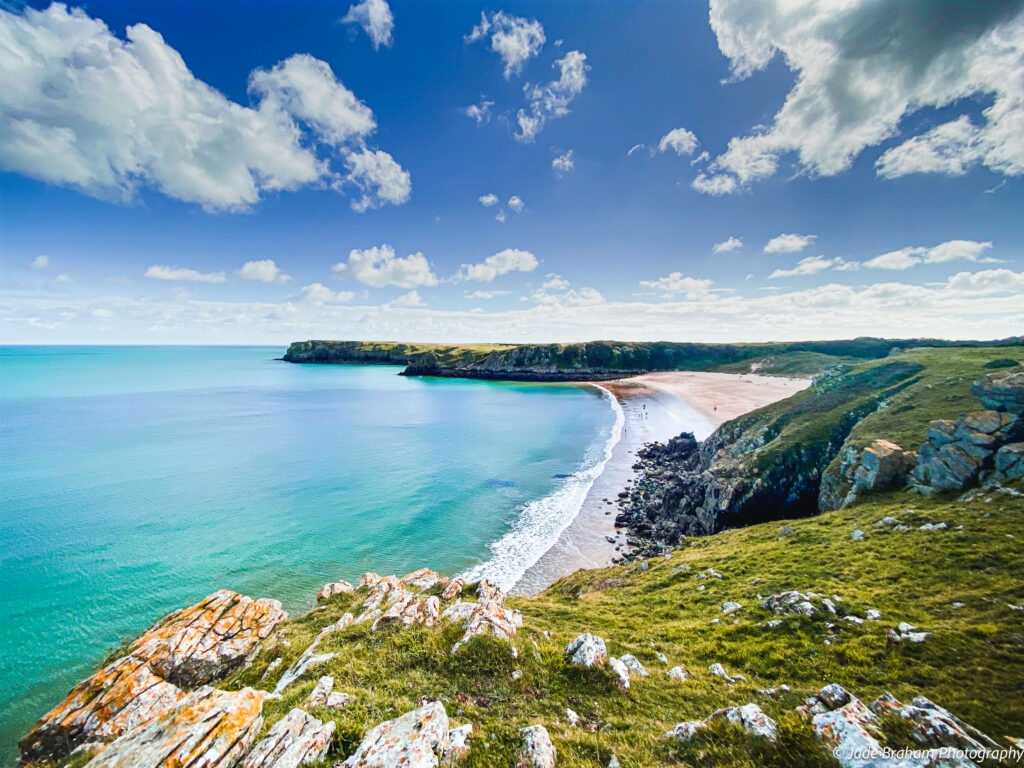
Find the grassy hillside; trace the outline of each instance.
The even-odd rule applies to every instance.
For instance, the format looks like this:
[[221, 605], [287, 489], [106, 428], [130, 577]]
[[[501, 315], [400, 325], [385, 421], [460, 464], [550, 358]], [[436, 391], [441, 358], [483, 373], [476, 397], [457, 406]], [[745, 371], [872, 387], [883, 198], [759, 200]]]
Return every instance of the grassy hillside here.
[[[336, 759], [349, 753], [367, 728], [415, 707], [420, 696], [440, 697], [454, 721], [475, 724], [466, 766], [515, 766], [519, 727], [539, 721], [547, 726], [558, 749], [559, 767], [605, 766], [613, 752], [624, 766], [836, 766], [792, 710], [824, 684], [837, 681], [866, 701], [888, 690], [904, 701], [923, 694], [995, 737], [1024, 735], [1024, 643], [1019, 612], [1009, 607], [1024, 600], [1021, 502], [1000, 497], [969, 502], [894, 494], [811, 519], [787, 523], [774, 522], [698, 539], [667, 557], [603, 570], [583, 571], [561, 581], [535, 599], [511, 599], [509, 605], [522, 610], [524, 625], [514, 642], [520, 658], [513, 659], [505, 642], [479, 637], [453, 657], [449, 652], [462, 630], [452, 626], [371, 632], [364, 624], [333, 635], [320, 649], [340, 654], [287, 689], [284, 700], [267, 704], [267, 726], [305, 699], [321, 673], [334, 675], [337, 688], [358, 696], [355, 704], [339, 713], [313, 708], [312, 715], [338, 721]], [[259, 681], [270, 660], [280, 655], [288, 666], [320, 629], [359, 605], [362, 595], [332, 597], [323, 608], [286, 623], [280, 638], [291, 643], [268, 647], [251, 667], [227, 684], [271, 687], [281, 668]], [[719, 707], [753, 701], [779, 721], [782, 734], [777, 746], [763, 743], [731, 728], [716, 728], [685, 746], [662, 737], [678, 721], [703, 718]], [[882, 620], [857, 626], [825, 616], [786, 619], [785, 625], [768, 630], [758, 596], [793, 589], [841, 596], [840, 610], [862, 616], [869, 607], [882, 611]], [[634, 681], [630, 693], [619, 692], [606, 669], [584, 670], [566, 665], [561, 649], [583, 630], [604, 636], [612, 654], [634, 653], [652, 676]], [[923, 644], [887, 645], [884, 630], [906, 620], [933, 634]], [[714, 661], [749, 678], [732, 686], [707, 672]], [[889, 514], [912, 527], [900, 534], [874, 524]], [[684, 664], [693, 677], [682, 683], [667, 678], [667, 666]], [[739, 601], [745, 608], [727, 620], [718, 609], [725, 600]], [[694, 575], [709, 566], [724, 574], [724, 580], [697, 580]], [[899, 723], [888, 723], [893, 746], [906, 745]], [[917, 531], [919, 524], [946, 521], [951, 531]], [[583, 725], [572, 728], [565, 718], [566, 706], [578, 711]], [[758, 691], [783, 684], [792, 690], [769, 698]], [[863, 542], [849, 538], [857, 527], [869, 533]], [[667, 655], [668, 665], [656, 660], [657, 651]], [[788, 524], [794, 533], [779, 536]]]

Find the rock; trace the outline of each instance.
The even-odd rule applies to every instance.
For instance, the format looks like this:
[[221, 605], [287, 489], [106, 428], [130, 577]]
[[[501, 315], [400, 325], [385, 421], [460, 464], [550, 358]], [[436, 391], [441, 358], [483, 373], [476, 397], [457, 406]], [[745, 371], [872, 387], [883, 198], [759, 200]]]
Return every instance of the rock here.
[[608, 657], [608, 664], [616, 679], [616, 686], [624, 691], [630, 690], [630, 678], [629, 671], [624, 663], [620, 660], [614, 657]]
[[730, 676], [729, 674], [721, 663], [715, 662], [709, 666], [708, 671], [714, 675], [722, 678], [728, 682], [733, 683], [741, 679], [746, 679], [741, 675]]
[[575, 727], [579, 725], [579, 715], [575, 711], [570, 708], [565, 708], [565, 714], [568, 721], [571, 726]]
[[428, 568], [422, 568], [402, 577], [401, 582], [407, 587], [413, 588], [422, 591], [429, 590], [440, 582], [441, 578], [439, 574]]
[[792, 535], [795, 531], [794, 526], [785, 526], [780, 533], [780, 537], [784, 537]]
[[500, 605], [504, 604], [506, 597], [506, 593], [488, 580], [484, 579], [478, 584], [477, 594], [481, 601], [493, 601]]
[[865, 618], [868, 620], [879, 620], [882, 616], [881, 612], [876, 609], [868, 609], [865, 613]]
[[282, 675], [275, 686], [273, 693], [278, 694], [282, 693], [286, 687], [303, 675], [307, 669], [327, 661], [334, 657], [335, 653], [315, 653], [322, 639], [355, 623], [350, 613], [346, 613], [336, 622], [321, 629], [313, 641], [302, 654]]
[[267, 734], [252, 750], [245, 759], [242, 768], [294, 768], [323, 759], [331, 745], [332, 736], [336, 726], [334, 722], [323, 723], [300, 709], [295, 708], [271, 727]]
[[1024, 433], [1024, 419], [1015, 414], [989, 410], [966, 414], [955, 421], [944, 420], [932, 421], [926, 434], [928, 441], [920, 449], [911, 480], [911, 488], [919, 493], [928, 494], [946, 490], [962, 490], [975, 483], [980, 473], [993, 465], [996, 452], [1002, 445], [1018, 441]]
[[783, 625], [784, 621], [781, 619], [773, 619], [764, 623], [764, 627], [771, 629]]
[[905, 524], [898, 524], [893, 529], [894, 532], [904, 532], [909, 530], [909, 526]]
[[449, 745], [449, 721], [444, 706], [438, 701], [432, 701], [395, 719], [383, 722], [366, 733], [359, 746], [338, 768], [424, 768], [434, 768]]
[[371, 572], [367, 572], [362, 575], [357, 588], [361, 588], [365, 587], [371, 589], [382, 579], [378, 574]]
[[325, 600], [335, 595], [352, 593], [355, 589], [349, 582], [342, 580], [325, 584], [317, 595], [317, 600]]
[[675, 666], [668, 671], [669, 678], [681, 682], [685, 681], [690, 677], [690, 673], [682, 666]]
[[531, 768], [555, 768], [556, 750], [545, 727], [538, 724], [521, 729], [522, 749], [524, 759]]
[[512, 678], [513, 680], [517, 680], [521, 679], [523, 675], [522, 670], [517, 670], [512, 671]]
[[467, 602], [459, 600], [446, 608], [442, 613], [440, 617], [442, 619], [455, 622], [460, 621], [464, 621], [479, 607], [479, 603], [471, 602]]
[[1024, 442], [1017, 442], [1004, 445], [997, 451], [995, 458], [995, 472], [992, 479], [1002, 482], [1009, 482], [1024, 480]]
[[283, 659], [280, 657], [276, 657], [268, 665], [262, 674], [260, 680], [264, 680], [272, 673], [283, 663]]
[[723, 603], [720, 609], [725, 615], [730, 615], [742, 609], [743, 606], [739, 603], [734, 601], [728, 601]]
[[22, 756], [27, 761], [52, 756], [62, 756], [83, 743], [109, 741], [173, 709], [186, 696], [183, 691], [154, 674], [147, 664], [131, 655], [117, 660], [74, 687], [61, 704], [46, 713], [19, 743]]
[[618, 658], [631, 674], [643, 678], [649, 677], [649, 674], [639, 660], [633, 654], [626, 654]]
[[886, 634], [888, 641], [896, 643], [907, 641], [917, 643], [921, 643], [925, 641], [930, 633], [916, 631], [917, 627], [906, 622], [901, 622], [898, 626], [896, 630], [888, 630]]
[[749, 703], [742, 706], [727, 708], [718, 710], [704, 720], [683, 722], [667, 733], [666, 737], [673, 737], [685, 741], [690, 739], [698, 732], [706, 728], [712, 724], [723, 720], [741, 727], [749, 734], [766, 738], [770, 741], [775, 741], [779, 732], [776, 723], [763, 712], [757, 704]]
[[317, 684], [309, 695], [306, 700], [306, 705], [311, 707], [316, 706], [325, 706], [327, 702], [328, 697], [332, 691], [334, 684], [334, 679], [330, 676], [321, 676]]
[[441, 759], [442, 763], [447, 764], [459, 760], [468, 755], [470, 748], [468, 741], [469, 736], [472, 734], [473, 728], [472, 724], [466, 724], [449, 730], [447, 737], [447, 746], [442, 749]]
[[1024, 414], [1024, 367], [1017, 367], [987, 374], [984, 378], [972, 384], [972, 392], [981, 402], [983, 406], [994, 411], [1007, 412], [1018, 414]]
[[454, 599], [460, 595], [466, 582], [461, 578], [455, 578], [446, 586], [442, 592], [441, 597], [444, 601], [449, 601]]
[[429, 596], [423, 602], [423, 622], [426, 627], [432, 627], [438, 620], [440, 616], [440, 602], [437, 596]]
[[887, 516], [878, 521], [877, 521], [876, 525], [889, 526], [895, 526], [898, 522], [896, 518], [889, 516]]
[[668, 664], [668, 658], [664, 653], [660, 652], [656, 652], [656, 657], [659, 662], [666, 665]]
[[586, 667], [593, 667], [604, 663], [608, 656], [606, 645], [603, 639], [588, 632], [581, 635], [567, 645], [565, 654], [571, 664]]
[[363, 613], [355, 622], [361, 624], [369, 613], [380, 608], [383, 604], [385, 608], [403, 599], [408, 594], [405, 585], [394, 576], [378, 577], [378, 579], [370, 589], [369, 593], [363, 604]]
[[247, 687], [233, 693], [203, 686], [179, 702], [174, 709], [118, 738], [88, 763], [90, 768], [162, 768], [166, 766], [202, 766], [206, 768], [231, 768], [249, 751], [262, 725], [261, 711], [265, 694]]
[[809, 595], [796, 591], [787, 591], [777, 594], [773, 594], [761, 603], [761, 608], [782, 615], [796, 615], [813, 616], [817, 610], [812, 606]]
[[853, 531], [850, 535], [850, 539], [857, 541], [865, 539], [865, 534], [863, 530], [858, 529]]
[[621, 768], [620, 764], [616, 756], [612, 755], [606, 768]]
[[896, 714], [915, 725], [910, 735], [918, 744], [926, 747], [971, 750], [1000, 749], [998, 743], [977, 729], [962, 722], [948, 711], [924, 697], [915, 697], [911, 705], [902, 704], [890, 694], [886, 693], [871, 704], [871, 710], [878, 714], [888, 713]]
[[464, 634], [460, 641], [456, 643], [452, 650], [452, 654], [474, 637], [486, 634], [491, 634], [497, 638], [511, 641], [516, 635], [517, 628], [522, 626], [522, 620], [520, 612], [503, 608], [499, 602], [492, 601], [478, 603], [464, 623]]
[[944, 522], [939, 523], [929, 523], [921, 525], [918, 529], [920, 531], [929, 531], [944, 530], [949, 526]]
[[336, 710], [345, 708], [356, 700], [356, 696], [343, 692], [333, 691], [328, 695], [324, 706], [329, 709]]

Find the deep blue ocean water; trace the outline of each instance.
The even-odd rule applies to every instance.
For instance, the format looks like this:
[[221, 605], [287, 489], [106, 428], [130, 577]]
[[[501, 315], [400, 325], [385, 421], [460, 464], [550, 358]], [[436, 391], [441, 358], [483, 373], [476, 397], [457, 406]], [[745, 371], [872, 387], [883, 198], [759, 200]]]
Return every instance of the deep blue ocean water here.
[[449, 575], [490, 563], [488, 574], [511, 583], [539, 556], [582, 501], [579, 485], [590, 481], [622, 421], [598, 388], [398, 377], [399, 367], [294, 365], [274, 360], [284, 349], [263, 347], [9, 347], [0, 349], [0, 586], [0, 764], [14, 761], [14, 742], [107, 652], [169, 612], [221, 588], [280, 599], [290, 614], [307, 610], [323, 582], [357, 578], [365, 570], [400, 574], [427, 565]]

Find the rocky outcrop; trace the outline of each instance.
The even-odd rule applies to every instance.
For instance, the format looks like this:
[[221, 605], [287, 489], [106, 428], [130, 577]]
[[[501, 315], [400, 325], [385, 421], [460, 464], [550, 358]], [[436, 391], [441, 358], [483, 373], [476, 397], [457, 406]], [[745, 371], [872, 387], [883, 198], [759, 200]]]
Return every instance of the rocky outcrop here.
[[602, 638], [595, 636], [588, 632], [580, 635], [567, 645], [565, 649], [565, 655], [569, 663], [576, 666], [589, 667], [598, 666], [606, 662], [608, 654], [605, 642]]
[[156, 719], [125, 734], [103, 750], [88, 763], [89, 768], [164, 768], [168, 766], [203, 766], [207, 768], [231, 768], [249, 752], [262, 725], [261, 710], [265, 694], [246, 687], [234, 693], [203, 686], [178, 703], [176, 707]]
[[355, 589], [349, 582], [342, 580], [325, 584], [316, 597], [319, 600], [326, 600], [335, 595], [352, 593]]
[[921, 447], [911, 479], [911, 489], [923, 494], [930, 494], [948, 490], [962, 490], [977, 483], [980, 474], [994, 465], [995, 454], [1003, 445], [1017, 441], [1024, 431], [1024, 420], [1012, 413], [989, 410], [967, 414], [956, 420], [937, 420], [931, 422], [926, 434], [927, 442]]
[[1019, 366], [1014, 368], [1001, 370], [988, 374], [982, 379], [972, 384], [972, 392], [981, 402], [984, 407], [990, 410], [1008, 412], [1020, 415], [1024, 413], [1024, 366]]
[[246, 756], [241, 768], [294, 768], [323, 759], [331, 745], [332, 736], [336, 726], [334, 722], [323, 723], [300, 709], [295, 708], [271, 727], [266, 736]]
[[141, 725], [165, 714], [182, 702], [187, 691], [225, 677], [243, 666], [257, 654], [261, 643], [286, 616], [277, 600], [252, 599], [223, 589], [190, 607], [172, 613], [152, 627], [129, 646], [125, 655], [73, 688], [64, 701], [42, 717], [30, 733], [20, 741], [20, 750], [26, 759], [62, 755], [82, 743], [114, 739]]
[[845, 447], [840, 454], [839, 472], [823, 476], [819, 498], [819, 507], [824, 510], [841, 508], [851, 503], [862, 492], [902, 487], [916, 463], [916, 454], [911, 451], [904, 451], [900, 446], [883, 439], [877, 439], [862, 450], [852, 446]]
[[688, 721], [680, 723], [667, 733], [666, 737], [686, 741], [691, 739], [699, 732], [718, 722], [724, 721], [739, 726], [750, 735], [762, 737], [772, 741], [777, 739], [778, 731], [777, 724], [762, 711], [756, 704], [749, 703], [745, 705], [717, 710], [704, 720]]
[[1012, 482], [1024, 480], [1024, 442], [1017, 442], [1004, 445], [997, 452], [995, 458], [995, 471], [992, 479], [998, 482]]
[[524, 728], [520, 731], [522, 742], [522, 753], [525, 764], [533, 768], [554, 768], [557, 754], [546, 728], [542, 725], [538, 724]]
[[443, 704], [437, 700], [426, 704], [395, 719], [380, 724], [366, 733], [356, 751], [340, 764], [338, 768], [436, 768], [442, 755], [449, 749], [449, 720]]

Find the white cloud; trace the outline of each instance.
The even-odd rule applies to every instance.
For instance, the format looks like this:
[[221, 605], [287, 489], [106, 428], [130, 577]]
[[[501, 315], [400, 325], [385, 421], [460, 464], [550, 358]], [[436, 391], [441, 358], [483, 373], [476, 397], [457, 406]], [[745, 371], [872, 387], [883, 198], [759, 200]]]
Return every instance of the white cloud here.
[[385, 151], [365, 149], [355, 152], [350, 152], [345, 159], [349, 172], [344, 181], [356, 186], [363, 195], [357, 200], [353, 200], [351, 207], [359, 213], [371, 208], [378, 208], [386, 204], [399, 205], [409, 201], [411, 194], [411, 176]]
[[290, 276], [283, 273], [273, 260], [270, 259], [256, 260], [246, 262], [235, 274], [242, 279], [260, 281], [265, 283], [284, 282], [291, 280]]
[[496, 195], [492, 193], [488, 193], [479, 197], [478, 201], [482, 206], [486, 207], [490, 207], [498, 203], [499, 199]]
[[507, 214], [503, 209], [496, 212], [495, 219], [501, 223], [505, 223], [507, 219]]
[[423, 286], [433, 286], [438, 284], [438, 280], [431, 270], [429, 263], [422, 253], [418, 252], [403, 258], [396, 257], [394, 249], [388, 243], [383, 245], [363, 250], [356, 249], [350, 250], [348, 262], [340, 262], [332, 266], [332, 272], [335, 276], [354, 280], [360, 283], [374, 287], [382, 287], [389, 286], [408, 289]]
[[859, 268], [859, 263], [845, 260], [840, 257], [827, 258], [820, 255], [811, 257], [805, 257], [798, 262], [797, 266], [791, 269], [776, 269], [769, 275], [769, 279], [773, 279], [798, 276], [813, 275], [830, 269], [838, 271], [853, 271]]
[[527, 109], [520, 109], [517, 115], [519, 131], [513, 135], [518, 141], [531, 143], [549, 120], [565, 116], [570, 112], [569, 105], [575, 97], [581, 93], [587, 82], [586, 72], [591, 68], [586, 63], [586, 55], [577, 50], [567, 52], [565, 57], [556, 61], [552, 66], [560, 69], [560, 78], [543, 85], [530, 86], [528, 83], [524, 88], [529, 103]]
[[956, 260], [978, 261], [980, 256], [992, 246], [992, 242], [982, 242], [966, 240], [951, 240], [932, 247], [909, 247], [879, 255], [865, 262], [864, 266], [870, 268], [896, 270], [904, 270], [922, 263], [944, 263]]
[[158, 265], [154, 265], [147, 268], [143, 276], [148, 278], [167, 281], [178, 281], [212, 283], [222, 283], [226, 282], [225, 272], [202, 273], [194, 269], [173, 267]]
[[478, 125], [489, 122], [491, 117], [491, 108], [495, 103], [492, 101], [482, 100], [479, 104], [466, 106], [463, 110], [464, 114], [475, 120]]
[[632, 146], [627, 152], [627, 156], [631, 156], [637, 152], [642, 150], [646, 148], [646, 144], [642, 143], [639, 143]]
[[[165, 43], [160, 34], [144, 24], [128, 26], [125, 41], [114, 36], [102, 21], [56, 3], [43, 12], [28, 7], [19, 14], [0, 9], [0, 82], [0, 167], [47, 182], [67, 186], [96, 197], [130, 202], [146, 186], [167, 196], [214, 211], [249, 209], [266, 194], [325, 184], [340, 190], [330, 158], [350, 159], [376, 127], [372, 112], [337, 80], [327, 64], [305, 54], [295, 55], [268, 70], [255, 69], [248, 80], [254, 106], [242, 106], [193, 76], [179, 53]], [[382, 201], [397, 202], [396, 198], [381, 194]]]
[[468, 44], [490, 36], [492, 50], [500, 56], [504, 64], [504, 76], [507, 80], [514, 74], [519, 74], [524, 63], [531, 58], [537, 56], [546, 40], [543, 26], [537, 21], [509, 15], [500, 11], [489, 16], [485, 12], [481, 12], [481, 20], [465, 39]]
[[520, 197], [513, 195], [508, 202], [508, 207], [512, 210], [516, 212], [521, 212], [524, 208], [525, 204]]
[[464, 291], [464, 297], [468, 299], [485, 300], [489, 300], [499, 296], [511, 294], [511, 291], [501, 290], [476, 290], [472, 291]]
[[786, 0], [711, 0], [710, 20], [721, 50], [730, 60], [734, 77], [741, 80], [767, 67], [779, 52], [797, 80], [770, 125], [729, 141], [727, 151], [714, 161], [712, 169], [734, 180], [734, 189], [775, 174], [784, 155], [795, 153], [800, 170], [808, 174], [830, 176], [846, 171], [863, 150], [896, 136], [907, 117], [922, 109], [968, 105], [967, 98], [975, 95], [993, 99], [977, 125], [964, 114], [888, 150], [878, 161], [878, 175], [890, 178], [916, 172], [937, 172], [957, 176], [978, 163], [1007, 176], [1024, 174], [1024, 144], [1019, 138], [1024, 127], [1024, 14], [1017, 3], [954, 3], [944, 6], [939, 24], [930, 4], [857, 0], [840, 3], [793, 3]]
[[345, 16], [341, 19], [342, 23], [360, 25], [372, 41], [375, 50], [392, 44], [392, 34], [394, 23], [391, 10], [386, 0], [363, 0], [362, 2], [352, 5]]
[[529, 298], [538, 304], [553, 307], [581, 307], [594, 306], [606, 303], [604, 296], [598, 291], [591, 287], [582, 287], [578, 290], [569, 288], [569, 282], [555, 276], [555, 279], [550, 279], [543, 284], [542, 288], [532, 293]]
[[655, 280], [640, 281], [641, 286], [662, 292], [670, 295], [681, 294], [688, 299], [695, 299], [704, 298], [710, 295], [710, 289], [713, 281], [709, 279], [699, 279], [685, 276], [680, 272], [676, 271], [665, 277], [661, 277]]
[[517, 249], [505, 249], [485, 259], [481, 264], [463, 264], [452, 279], [457, 282], [464, 281], [492, 282], [496, 277], [515, 271], [522, 272], [530, 272], [537, 268], [539, 262], [531, 252]]
[[66, 290], [68, 285], [73, 281], [68, 273], [60, 273], [45, 282], [44, 286], [45, 290], [52, 292]]
[[690, 131], [681, 127], [672, 130], [663, 136], [660, 140], [658, 146], [658, 152], [663, 153], [670, 149], [674, 151], [680, 156], [692, 154], [696, 149], [699, 143], [696, 136]]
[[716, 243], [712, 249], [712, 253], [726, 253], [735, 251], [741, 249], [743, 244], [742, 239], [731, 236], [727, 240]]
[[326, 286], [318, 282], [309, 285], [303, 286], [298, 295], [298, 300], [312, 305], [322, 305], [328, 303], [345, 303], [351, 301], [355, 296], [355, 292], [344, 291], [336, 293]]
[[47, 269], [50, 265], [50, 261], [48, 255], [39, 255], [32, 260], [31, 265], [32, 269], [41, 270]]
[[574, 150], [570, 149], [565, 154], [555, 157], [552, 161], [552, 167], [559, 176], [563, 175], [574, 169], [575, 164], [574, 157]]
[[400, 296], [388, 303], [388, 306], [405, 307], [420, 307], [425, 305], [417, 290], [413, 290]]
[[715, 196], [719, 196], [732, 193], [737, 189], [737, 183], [735, 177], [724, 174], [718, 174], [709, 176], [702, 172], [694, 179], [691, 185], [696, 191]]
[[1002, 293], [1019, 292], [1024, 291], [1024, 272], [1015, 272], [1006, 268], [1001, 269], [986, 270], [975, 273], [960, 272], [947, 279], [946, 287], [949, 292], [967, 296], [974, 295], [993, 295]]
[[806, 248], [816, 239], [817, 235], [780, 234], [767, 242], [763, 249], [765, 253], [793, 253], [798, 252]]

